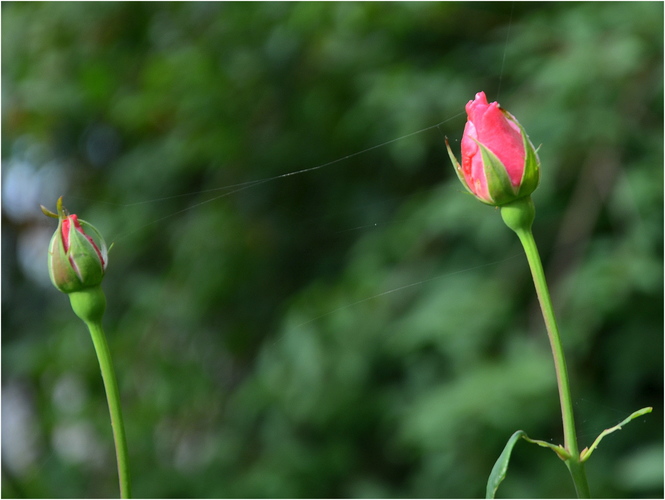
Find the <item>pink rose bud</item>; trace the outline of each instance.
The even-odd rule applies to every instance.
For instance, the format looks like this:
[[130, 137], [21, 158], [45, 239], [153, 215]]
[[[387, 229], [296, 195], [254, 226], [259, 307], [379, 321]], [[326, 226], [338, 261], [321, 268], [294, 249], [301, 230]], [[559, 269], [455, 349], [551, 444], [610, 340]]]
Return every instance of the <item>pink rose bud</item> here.
[[[59, 222], [58, 227], [52, 238], [49, 246], [48, 265], [50, 277], [55, 287], [66, 293], [77, 292], [100, 284], [104, 275], [107, 264], [107, 250], [105, 242], [100, 234], [93, 226], [74, 215], [66, 215], [60, 198], [58, 202], [58, 214]], [[43, 208], [48, 215], [56, 216]]]
[[521, 125], [510, 113], [501, 108], [497, 102], [488, 103], [484, 92], [480, 92], [466, 106], [467, 120], [461, 144], [462, 165], [457, 160], [446, 140], [446, 145], [459, 179], [471, 193], [484, 203], [499, 206], [530, 195], [538, 187], [540, 163], [537, 153]]

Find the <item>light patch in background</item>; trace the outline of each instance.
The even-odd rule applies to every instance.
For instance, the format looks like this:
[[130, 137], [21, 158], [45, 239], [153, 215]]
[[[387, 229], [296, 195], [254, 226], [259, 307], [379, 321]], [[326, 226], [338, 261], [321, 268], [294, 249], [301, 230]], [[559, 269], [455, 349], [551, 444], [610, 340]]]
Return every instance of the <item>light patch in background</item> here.
[[30, 227], [18, 234], [17, 247], [17, 253], [19, 264], [24, 274], [37, 284], [49, 289], [52, 287], [49, 276], [47, 260], [47, 253], [50, 240], [57, 226], [54, 223], [54, 227], [41, 226], [36, 226]]
[[56, 382], [53, 390], [52, 397], [54, 405], [64, 414], [71, 415], [75, 415], [81, 413], [85, 406], [87, 396], [84, 385], [80, 377], [69, 373], [60, 377]]
[[1, 432], [2, 440], [1, 444], [3, 468], [6, 467], [17, 475], [25, 474], [35, 463], [39, 454], [39, 434], [33, 404], [25, 386], [17, 382], [9, 382], [2, 389], [2, 428]]
[[52, 438], [52, 444], [55, 452], [67, 461], [92, 468], [101, 468], [105, 466], [105, 453], [104, 448], [93, 426], [87, 422], [69, 422], [58, 425], [54, 430]]
[[45, 145], [29, 136], [25, 135], [12, 142], [12, 153], [2, 167], [2, 206], [3, 210], [11, 220], [19, 223], [43, 218], [39, 205], [46, 205], [56, 200], [59, 196], [64, 195], [67, 187], [67, 166], [61, 162], [54, 160], [53, 156]]
[[31, 162], [20, 160], [10, 160], [3, 168], [2, 197], [2, 203], [3, 209], [9, 218], [17, 222], [22, 222], [33, 218], [35, 212], [39, 210], [39, 198], [41, 191], [40, 180], [37, 174], [37, 169]]
[[[40, 209], [41, 204], [52, 210], [56, 199], [66, 193], [68, 167], [57, 160], [47, 160], [47, 153], [45, 147], [23, 136], [13, 148], [13, 154], [8, 161], [3, 162], [2, 175], [2, 211], [10, 221], [16, 224], [16, 249], [18, 264], [25, 275], [35, 283], [46, 288], [51, 286], [48, 274], [46, 255], [50, 239], [56, 227], [55, 221], [44, 216]], [[2, 291], [11, 292], [11, 281], [5, 281], [9, 288]]]
[[206, 469], [215, 457], [217, 451], [215, 447], [217, 441], [211, 433], [201, 432], [184, 432], [175, 424], [167, 419], [163, 419], [155, 426], [154, 439], [156, 455], [156, 460], [166, 467], [173, 467], [185, 474]]

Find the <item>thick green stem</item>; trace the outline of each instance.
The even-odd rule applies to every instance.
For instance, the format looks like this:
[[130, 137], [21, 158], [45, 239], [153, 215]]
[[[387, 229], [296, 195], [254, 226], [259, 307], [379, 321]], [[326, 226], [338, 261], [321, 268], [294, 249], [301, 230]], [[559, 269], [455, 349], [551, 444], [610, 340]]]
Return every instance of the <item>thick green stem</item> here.
[[578, 498], [582, 498], [587, 499], [591, 497], [585, 470], [585, 464], [579, 460], [579, 456], [575, 456], [565, 462], [573, 480]]
[[507, 225], [516, 232], [524, 248], [530, 268], [543, 315], [553, 355], [563, 422], [564, 440], [564, 447], [572, 457], [565, 462], [575, 483], [578, 498], [590, 498], [590, 494], [583, 462], [581, 463], [576, 434], [571, 394], [564, 352], [544, 272], [538, 250], [531, 230], [531, 226], [535, 213], [535, 209], [530, 198], [524, 198], [502, 207], [502, 216]]
[[115, 446], [121, 498], [131, 498], [131, 487], [128, 463], [128, 456], [126, 439], [120, 403], [119, 391], [111, 356], [102, 325], [102, 318], [106, 303], [102, 288], [97, 286], [69, 294], [71, 304], [74, 311], [86, 324], [90, 332], [99, 362], [109, 408]]

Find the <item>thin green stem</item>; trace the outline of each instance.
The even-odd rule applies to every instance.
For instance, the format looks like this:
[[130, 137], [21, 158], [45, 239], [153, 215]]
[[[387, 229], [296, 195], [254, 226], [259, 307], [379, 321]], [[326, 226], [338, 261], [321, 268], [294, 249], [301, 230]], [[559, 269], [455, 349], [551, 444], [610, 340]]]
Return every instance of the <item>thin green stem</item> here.
[[128, 462], [128, 453], [120, 402], [119, 392], [110, 352], [102, 326], [100, 321], [85, 321], [92, 338], [99, 362], [108, 402], [115, 445], [121, 498], [131, 498], [131, 486]]
[[580, 456], [577, 441], [570, 388], [564, 352], [544, 272], [538, 250], [530, 226], [514, 229], [524, 248], [531, 271], [544, 319], [553, 355], [558, 386], [563, 424], [564, 438], [564, 448], [570, 453], [571, 457], [566, 463], [574, 482], [577, 493], [579, 498], [590, 498], [590, 493], [585, 473], [584, 464], [580, 462]]
[[573, 455], [578, 455], [577, 443], [572, 406], [572, 402], [565, 358], [555, 317], [542, 265], [532, 232], [528, 230], [517, 233], [525, 251], [532, 274], [537, 294], [540, 303], [553, 354], [561, 407], [564, 431], [564, 448]]

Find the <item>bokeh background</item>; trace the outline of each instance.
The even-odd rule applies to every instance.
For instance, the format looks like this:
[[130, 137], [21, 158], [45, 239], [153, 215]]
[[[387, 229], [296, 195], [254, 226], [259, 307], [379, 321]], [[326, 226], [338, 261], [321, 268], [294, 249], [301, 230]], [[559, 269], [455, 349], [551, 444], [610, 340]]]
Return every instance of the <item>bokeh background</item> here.
[[[541, 151], [542, 181], [534, 197], [538, 213], [534, 228], [552, 288], [569, 362], [581, 447], [640, 407], [651, 405], [655, 411], [605, 439], [587, 466], [595, 497], [663, 497], [663, 4], [659, 2], [563, 3], [2, 3], [2, 495], [6, 497], [107, 497], [117, 495], [115, 459], [103, 387], [90, 337], [48, 279], [45, 251], [56, 222], [41, 215], [39, 203], [53, 209], [57, 198], [115, 242], [104, 287], [109, 302], [105, 323], [121, 387], [135, 491], [137, 497], [480, 497], [492, 465], [515, 429], [559, 444], [562, 435], [553, 365], [528, 269], [516, 237], [502, 224], [498, 212], [463, 193], [445, 152], [444, 135], [457, 152], [465, 120], [464, 105], [481, 89], [517, 116]], [[500, 497], [570, 497], [575, 495], [565, 467], [549, 450], [519, 443]]]

